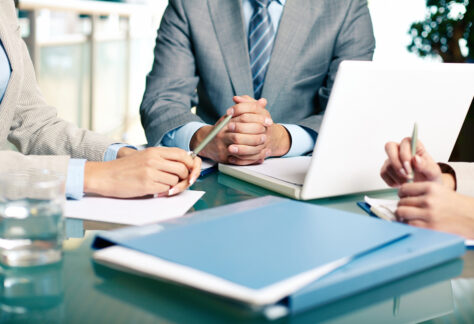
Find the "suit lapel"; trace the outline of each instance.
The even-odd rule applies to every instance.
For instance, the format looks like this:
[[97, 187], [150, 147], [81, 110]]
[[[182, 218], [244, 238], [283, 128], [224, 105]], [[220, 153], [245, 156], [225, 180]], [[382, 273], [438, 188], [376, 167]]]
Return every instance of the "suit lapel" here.
[[292, 68], [298, 58], [314, 22], [322, 13], [321, 11], [323, 0], [308, 1], [300, 0], [287, 0], [280, 22], [269, 66], [266, 74], [264, 86], [262, 92], [262, 97], [268, 100], [268, 107], [270, 111], [281, 89], [287, 80], [287, 76], [291, 74]]
[[219, 44], [233, 88], [234, 95], [246, 95], [253, 96], [253, 88], [248, 51], [242, 15], [241, 0], [208, 0], [210, 15], [212, 20]]

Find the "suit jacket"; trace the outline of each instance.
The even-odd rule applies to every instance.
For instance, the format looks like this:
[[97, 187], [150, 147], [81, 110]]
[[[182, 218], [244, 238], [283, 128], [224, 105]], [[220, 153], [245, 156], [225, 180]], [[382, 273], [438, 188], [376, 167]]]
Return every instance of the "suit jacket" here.
[[[233, 103], [233, 95], [254, 95], [245, 29], [243, 23], [241, 0], [170, 0], [158, 31], [153, 68], [147, 78], [147, 85], [141, 108], [142, 122], [150, 145], [157, 145], [166, 133], [191, 121], [202, 121], [213, 125]], [[264, 85], [262, 96], [268, 100], [267, 108], [275, 122], [295, 124], [318, 131], [339, 64], [343, 60], [368, 60], [372, 58], [375, 45], [371, 21], [366, 0], [288, 0], [283, 11]], [[190, 107], [197, 105], [197, 116], [190, 113]]]
[[457, 192], [474, 197], [474, 163], [454, 162], [448, 164], [454, 169], [456, 177], [457, 188]]
[[0, 147], [5, 147], [7, 139], [16, 146], [21, 153], [8, 151], [0, 151], [0, 172], [30, 168], [44, 168], [51, 169], [64, 174], [66, 173], [69, 157], [101, 161], [108, 146], [113, 142], [101, 136], [79, 128], [57, 117], [57, 113], [54, 108], [46, 104], [41, 94], [36, 81], [33, 67], [26, 46], [21, 38], [13, 0], [0, 0], [0, 38], [3, 44], [12, 68], [12, 74], [4, 97], [0, 107]]

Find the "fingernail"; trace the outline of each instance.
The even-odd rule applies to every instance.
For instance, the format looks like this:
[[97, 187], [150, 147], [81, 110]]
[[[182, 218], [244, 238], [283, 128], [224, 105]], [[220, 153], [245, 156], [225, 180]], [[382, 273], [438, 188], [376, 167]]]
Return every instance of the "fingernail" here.
[[261, 138], [261, 142], [262, 144], [266, 142], [266, 135], [262, 135]]
[[235, 96], [235, 98], [239, 100], [243, 100], [243, 97], [239, 96]]
[[233, 123], [229, 123], [228, 126], [228, 130], [230, 131], [234, 131], [235, 129], [235, 124]]
[[399, 171], [403, 176], [408, 177], [408, 175], [405, 170], [404, 168], [401, 168]]
[[234, 109], [233, 108], [229, 108], [227, 111], [227, 115], [234, 115]]
[[232, 163], [236, 163], [236, 159], [231, 157], [230, 159], [229, 157], [229, 162]]
[[230, 152], [233, 153], [238, 153], [238, 148], [234, 146], [230, 146], [229, 149]]
[[191, 186], [196, 182], [197, 178], [196, 177], [192, 177], [191, 179], [190, 177], [189, 184]]
[[175, 194], [176, 193], [176, 189], [174, 188], [172, 188], [168, 191], [168, 195], [171, 196]]
[[410, 162], [406, 161], [403, 164], [406, 172], [409, 177], [412, 173], [412, 168]]
[[273, 122], [272, 119], [268, 118], [265, 118], [265, 125], [270, 126], [274, 123]]

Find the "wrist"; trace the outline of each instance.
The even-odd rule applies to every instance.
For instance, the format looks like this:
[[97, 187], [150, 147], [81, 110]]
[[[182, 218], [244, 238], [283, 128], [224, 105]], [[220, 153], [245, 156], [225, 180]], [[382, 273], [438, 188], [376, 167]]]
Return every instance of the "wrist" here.
[[282, 156], [286, 155], [289, 151], [291, 147], [291, 136], [287, 129], [283, 126], [279, 124], [274, 124], [270, 127], [272, 135], [271, 138], [272, 138], [271, 143], [272, 156]]
[[456, 190], [456, 180], [452, 174], [448, 173], [442, 173], [441, 177], [442, 181], [442, 184], [446, 187], [452, 190]]
[[99, 178], [98, 174], [100, 170], [101, 165], [106, 162], [92, 162], [88, 161], [85, 165], [84, 170], [84, 193], [94, 193], [98, 194], [99, 192], [99, 183], [98, 178]]
[[137, 152], [136, 150], [129, 147], [121, 147], [117, 153], [117, 159], [125, 157], [134, 153]]
[[205, 137], [209, 134], [213, 127], [211, 126], [204, 126], [200, 128], [199, 128], [193, 135], [190, 142], [189, 147], [192, 151], [193, 150], [203, 141]]

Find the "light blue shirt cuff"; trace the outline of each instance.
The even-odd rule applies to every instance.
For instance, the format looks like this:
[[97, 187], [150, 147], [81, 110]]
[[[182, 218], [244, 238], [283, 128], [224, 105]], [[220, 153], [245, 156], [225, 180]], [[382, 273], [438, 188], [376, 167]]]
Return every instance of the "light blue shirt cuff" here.
[[287, 154], [282, 157], [291, 157], [300, 156], [308, 153], [312, 151], [316, 142], [317, 134], [313, 131], [294, 124], [280, 124], [287, 129], [290, 134], [291, 138], [291, 145], [290, 149]]
[[84, 179], [84, 174], [86, 159], [70, 159], [69, 161], [68, 168], [66, 184], [66, 197], [72, 199], [79, 200], [83, 197]]
[[204, 126], [207, 126], [207, 124], [199, 122], [190, 122], [169, 132], [163, 137], [161, 144], [168, 147], [177, 147], [190, 152], [190, 143], [193, 136], [197, 130]]
[[104, 156], [104, 162], [116, 160], [118, 152], [121, 148], [126, 147], [131, 148], [137, 150], [137, 148], [133, 146], [126, 144], [118, 143], [114, 143], [116, 144], [113, 144], [108, 147]]

